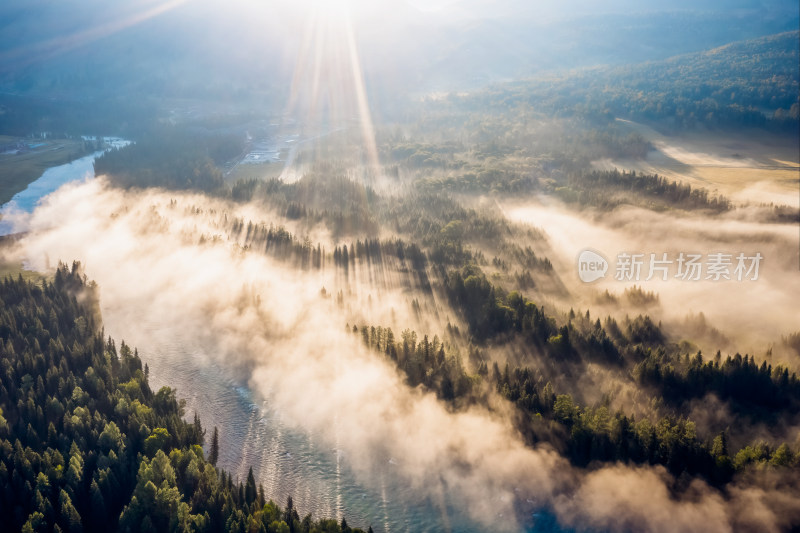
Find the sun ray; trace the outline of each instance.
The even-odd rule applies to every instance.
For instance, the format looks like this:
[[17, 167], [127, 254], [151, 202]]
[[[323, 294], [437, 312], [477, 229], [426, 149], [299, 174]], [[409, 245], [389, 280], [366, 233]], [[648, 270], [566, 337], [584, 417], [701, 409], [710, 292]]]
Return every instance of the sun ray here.
[[379, 166], [378, 154], [375, 139], [374, 127], [367, 97], [364, 77], [361, 68], [358, 51], [351, 22], [349, 16], [345, 20], [345, 33], [347, 40], [350, 62], [357, 101], [360, 122], [363, 140], [367, 150], [371, 169], [376, 170]]
[[[377, 168], [379, 163], [374, 127], [352, 17], [346, 2], [320, 3], [314, 5], [308, 13], [302, 42], [297, 55], [286, 111], [287, 116], [295, 116], [316, 133], [345, 128], [348, 123], [356, 122], [365, 157], [364, 164], [371, 169]], [[286, 178], [303, 170], [295, 167], [295, 157], [287, 158], [283, 174]], [[319, 155], [319, 142], [307, 148]]]

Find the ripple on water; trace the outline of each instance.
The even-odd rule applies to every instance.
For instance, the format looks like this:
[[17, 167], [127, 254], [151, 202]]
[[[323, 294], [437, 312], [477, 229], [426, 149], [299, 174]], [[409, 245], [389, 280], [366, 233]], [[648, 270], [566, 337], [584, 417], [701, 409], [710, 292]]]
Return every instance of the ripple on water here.
[[[283, 413], [267, 400], [260, 399], [243, 383], [211, 363], [201, 346], [192, 346], [191, 339], [173, 340], [140, 350], [143, 360], [150, 365], [153, 388], [168, 384], [177, 389], [179, 397], [186, 398], [186, 416], [191, 418], [195, 412], [199, 413], [208, 435], [215, 425], [219, 428], [220, 454], [218, 465], [244, 481], [251, 465], [258, 482], [264, 485], [266, 496], [283, 505], [290, 494], [301, 514], [310, 512], [317, 517], [346, 517], [351, 524], [372, 525], [376, 531], [408, 532], [427, 532], [442, 531], [445, 523], [449, 523], [454, 531], [481, 531], [480, 527], [470, 522], [449, 505], [446, 513], [412, 490], [395, 472], [399, 466], [394, 459], [387, 459], [384, 469], [375, 473], [376, 481], [371, 487], [360, 482], [349, 466], [350, 457], [337, 447], [322, 442], [319, 436], [299, 429], [285, 420]], [[151, 340], [162, 336], [158, 334], [146, 337]]]

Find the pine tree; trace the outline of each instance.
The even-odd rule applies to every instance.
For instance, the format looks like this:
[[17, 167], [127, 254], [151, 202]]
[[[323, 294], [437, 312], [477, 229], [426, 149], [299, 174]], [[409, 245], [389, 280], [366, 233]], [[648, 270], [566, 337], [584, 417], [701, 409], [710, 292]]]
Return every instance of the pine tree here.
[[248, 473], [245, 488], [245, 500], [248, 505], [252, 504], [256, 500], [257, 494], [257, 489], [256, 484], [252, 467], [250, 467]]
[[218, 428], [215, 425], [212, 437], [211, 447], [208, 456], [208, 462], [215, 466], [216, 466], [219, 454]]
[[291, 495], [287, 499], [287, 504], [283, 516], [283, 520], [289, 527], [290, 533], [295, 531], [294, 523], [295, 517], [299, 518], [293, 504], [293, 499]]

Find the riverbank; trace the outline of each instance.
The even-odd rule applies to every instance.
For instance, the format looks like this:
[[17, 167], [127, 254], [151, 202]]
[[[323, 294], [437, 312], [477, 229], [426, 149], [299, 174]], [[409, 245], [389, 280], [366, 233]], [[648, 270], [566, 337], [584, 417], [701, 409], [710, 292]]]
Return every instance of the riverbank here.
[[[53, 192], [66, 183], [80, 179], [94, 178], [94, 164], [95, 158], [102, 154], [104, 150], [121, 147], [127, 145], [129, 141], [114, 137], [104, 137], [101, 149], [87, 152], [81, 157], [59, 165], [47, 168], [33, 180], [31, 180], [23, 190], [16, 193], [6, 203], [0, 204], [0, 235], [4, 235], [26, 230], [24, 218], [31, 213], [40, 199]], [[90, 139], [81, 146], [92, 147], [98, 146]], [[4, 168], [0, 166], [0, 174]]]
[[2, 178], [0, 182], [0, 206], [11, 200], [14, 195], [24, 190], [29, 184], [38, 179], [48, 168], [65, 164], [88, 154], [85, 144], [83, 139], [40, 139], [0, 136], [0, 174]]

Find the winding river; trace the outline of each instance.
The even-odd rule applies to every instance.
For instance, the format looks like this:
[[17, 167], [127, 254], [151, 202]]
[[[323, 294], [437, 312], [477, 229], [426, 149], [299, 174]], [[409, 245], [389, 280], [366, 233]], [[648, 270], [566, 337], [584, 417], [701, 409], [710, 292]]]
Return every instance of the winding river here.
[[[232, 369], [219, 368], [196, 340], [156, 323], [137, 324], [150, 333], [146, 339], [132, 338], [120, 309], [125, 303], [103, 301], [101, 288], [101, 305], [107, 334], [138, 347], [143, 360], [149, 365], [151, 384], [154, 390], [166, 384], [177, 390], [178, 396], [186, 399], [186, 416], [199, 415], [209, 437], [214, 425], [220, 430], [220, 456], [218, 465], [243, 481], [252, 465], [257, 481], [264, 485], [266, 495], [283, 506], [288, 495], [292, 496], [301, 516], [310, 512], [316, 517], [346, 517], [351, 525], [387, 532], [483, 531], [484, 527], [473, 522], [450, 501], [432, 502], [406, 485], [395, 471], [396, 466], [390, 458], [368, 486], [358, 480], [349, 465], [351, 460], [341, 449], [323, 444], [324, 440], [291, 424], [282, 412], [255, 395]], [[102, 151], [48, 170], [1, 208], [0, 235], [24, 231], [26, 217], [43, 197], [69, 182], [94, 178], [93, 161]], [[552, 517], [537, 513], [535, 531], [560, 531]], [[116, 147], [126, 142], [120, 139], [109, 139]], [[500, 524], [508, 520], [499, 515], [492, 518]], [[533, 522], [532, 509], [522, 513]]]
[[[22, 191], [14, 195], [10, 201], [0, 207], [0, 236], [18, 232], [26, 230], [25, 220], [27, 214], [33, 211], [39, 201], [65, 184], [79, 180], [94, 178], [94, 165], [95, 158], [103, 154], [106, 150], [100, 150], [66, 164], [49, 168], [36, 180], [32, 182]], [[121, 147], [127, 145], [129, 141], [114, 137], [106, 137], [104, 140], [109, 149]]]

